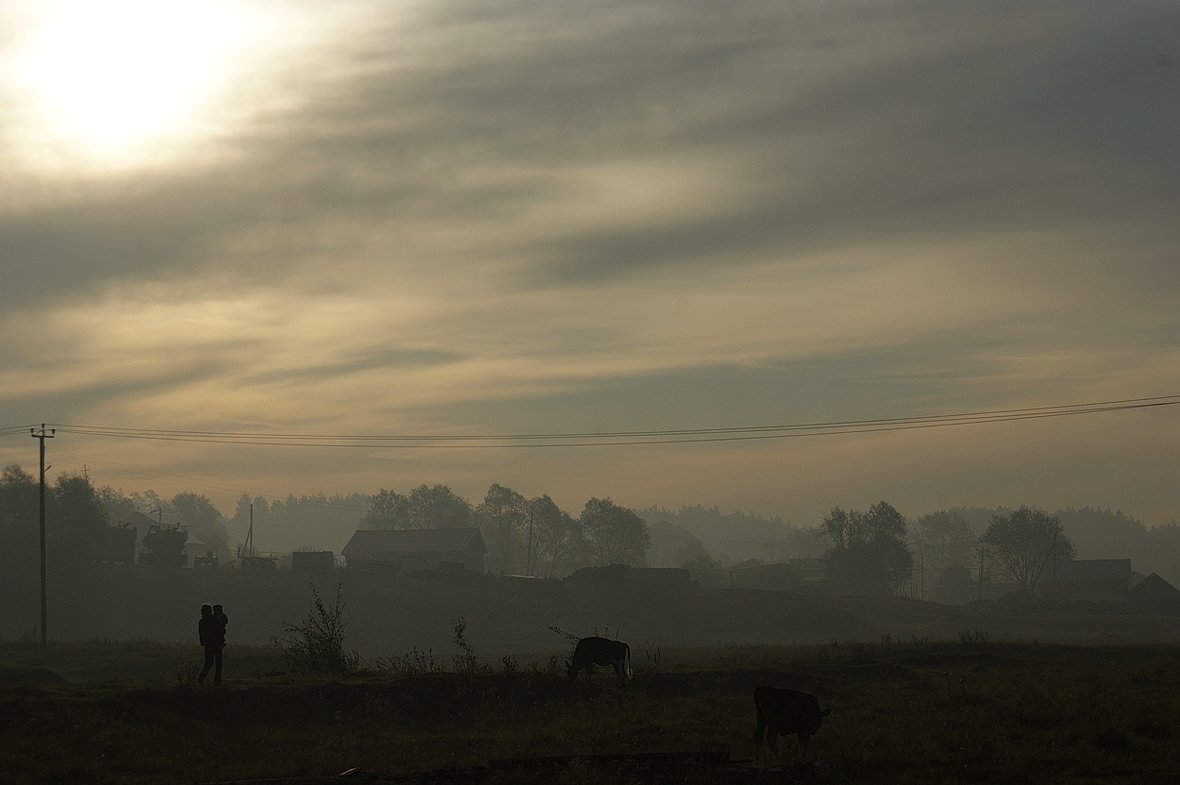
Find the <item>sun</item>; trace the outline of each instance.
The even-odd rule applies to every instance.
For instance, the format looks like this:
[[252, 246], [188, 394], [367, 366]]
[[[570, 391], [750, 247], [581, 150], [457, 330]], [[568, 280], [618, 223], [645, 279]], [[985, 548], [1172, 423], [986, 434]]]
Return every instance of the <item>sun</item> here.
[[234, 75], [257, 32], [255, 20], [231, 6], [212, 2], [170, 3], [157, 0], [51, 1], [29, 5], [12, 29], [1, 64], [10, 111], [3, 122], [7, 145], [25, 162], [41, 166], [116, 168], [146, 163], [157, 157], [174, 157], [190, 145], [215, 133], [226, 118], [219, 109], [233, 86]]

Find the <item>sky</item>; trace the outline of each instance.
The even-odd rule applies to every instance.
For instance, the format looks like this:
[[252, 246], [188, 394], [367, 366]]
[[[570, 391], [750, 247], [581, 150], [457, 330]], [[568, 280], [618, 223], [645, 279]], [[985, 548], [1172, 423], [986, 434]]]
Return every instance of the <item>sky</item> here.
[[[237, 497], [365, 492], [443, 483], [477, 503], [492, 483], [552, 498], [575, 516], [591, 496], [633, 507], [715, 505], [814, 527], [832, 506], [861, 509], [885, 499], [909, 517], [953, 505], [1115, 508], [1156, 526], [1180, 519], [1180, 220], [1180, 7], [1174, 2], [688, 1], [205, 2], [0, 2], [0, 462], [36, 472], [38, 453], [28, 427], [48, 423], [49, 478], [85, 471], [95, 484], [124, 491], [201, 492], [229, 514]], [[1147, 398], [1167, 405], [1055, 417], [862, 432], [752, 431], [763, 438], [702, 442], [666, 432], [928, 417]], [[595, 433], [567, 441], [514, 437]], [[600, 434], [639, 432], [663, 436], [611, 439]]]

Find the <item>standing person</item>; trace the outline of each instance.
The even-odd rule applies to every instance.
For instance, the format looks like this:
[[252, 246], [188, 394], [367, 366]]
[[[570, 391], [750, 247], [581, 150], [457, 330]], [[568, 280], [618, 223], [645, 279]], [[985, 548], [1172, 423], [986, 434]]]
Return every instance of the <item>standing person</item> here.
[[223, 612], [219, 614], [215, 612], [214, 607], [220, 610], [221, 606], [212, 606], [204, 603], [201, 607], [201, 618], [198, 624], [199, 640], [205, 651], [204, 665], [199, 677], [199, 683], [203, 685], [204, 681], [210, 670], [214, 669], [214, 686], [220, 686], [221, 682], [223, 661], [222, 657], [225, 641], [225, 626], [228, 621]]

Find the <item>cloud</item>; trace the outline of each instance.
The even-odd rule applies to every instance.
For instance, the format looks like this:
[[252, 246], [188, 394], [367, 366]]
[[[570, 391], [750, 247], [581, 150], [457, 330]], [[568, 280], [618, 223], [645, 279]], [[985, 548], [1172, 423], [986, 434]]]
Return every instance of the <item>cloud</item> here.
[[[1168, 392], [1175, 380], [1160, 360], [1176, 352], [1177, 169], [1173, 143], [1180, 123], [1180, 69], [1160, 66], [1178, 12], [1170, 5], [877, 2], [788, 4], [751, 0], [725, 6], [677, 2], [355, 4], [336, 28], [247, 73], [222, 108], [231, 119], [214, 145], [172, 164], [109, 175], [20, 172], [0, 198], [1, 293], [0, 418], [288, 429], [495, 432], [767, 421], [934, 411]], [[382, 464], [445, 466], [445, 460], [383, 457]], [[743, 489], [772, 482], [737, 459], [749, 474]], [[487, 474], [485, 462], [465, 457], [471, 478]]]

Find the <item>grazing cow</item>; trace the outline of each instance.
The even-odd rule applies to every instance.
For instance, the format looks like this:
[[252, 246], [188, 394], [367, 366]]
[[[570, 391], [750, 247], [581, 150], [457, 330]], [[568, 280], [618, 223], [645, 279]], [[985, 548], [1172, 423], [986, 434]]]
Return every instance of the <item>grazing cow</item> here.
[[627, 643], [600, 637], [587, 637], [579, 640], [576, 645], [572, 660], [567, 659], [567, 666], [569, 681], [574, 681], [579, 671], [584, 669], [589, 680], [594, 665], [606, 666], [612, 665], [621, 685], [633, 677], [630, 661], [630, 650]]
[[756, 725], [754, 735], [755, 760], [759, 760], [764, 732], [771, 751], [778, 755], [777, 741], [779, 735], [797, 734], [801, 749], [805, 750], [809, 740], [820, 728], [824, 718], [831, 713], [831, 709], [820, 710], [818, 700], [814, 695], [796, 690], [766, 686], [757, 686], [753, 693], [756, 711]]

